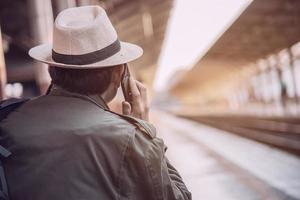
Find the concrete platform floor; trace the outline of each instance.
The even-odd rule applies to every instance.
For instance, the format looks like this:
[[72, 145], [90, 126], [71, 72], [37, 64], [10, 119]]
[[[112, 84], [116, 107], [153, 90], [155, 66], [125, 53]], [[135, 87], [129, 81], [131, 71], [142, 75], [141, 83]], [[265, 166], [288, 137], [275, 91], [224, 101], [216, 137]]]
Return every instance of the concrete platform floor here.
[[168, 148], [167, 155], [171, 162], [179, 171], [193, 195], [193, 200], [289, 200], [300, 199], [300, 158], [272, 147], [223, 131], [194, 122], [176, 117], [159, 111], [152, 111], [152, 122], [156, 125], [159, 137], [163, 138]]

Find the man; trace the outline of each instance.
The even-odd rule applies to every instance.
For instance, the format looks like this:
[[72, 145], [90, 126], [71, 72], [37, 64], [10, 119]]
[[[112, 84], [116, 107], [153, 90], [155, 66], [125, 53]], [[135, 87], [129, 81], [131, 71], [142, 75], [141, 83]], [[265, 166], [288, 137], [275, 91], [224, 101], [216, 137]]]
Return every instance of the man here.
[[107, 105], [115, 96], [123, 76], [125, 63], [133, 60], [142, 55], [142, 49], [135, 45], [119, 41], [117, 35], [104, 10], [97, 6], [87, 6], [63, 10], [55, 20], [54, 29], [53, 47], [49, 45], [40, 45], [30, 50], [29, 54], [34, 58], [49, 65], [49, 70], [53, 86], [49, 94], [34, 99], [27, 102], [10, 114], [1, 124], [1, 144], [13, 153], [4, 163], [9, 190], [9, 194], [13, 200], [62, 200], [73, 199], [100, 200], [121, 199], [136, 200], [191, 199], [191, 195], [177, 172], [168, 161], [164, 155], [166, 149], [162, 140], [156, 137], [154, 127], [147, 122], [148, 116], [147, 94], [144, 86], [132, 78], [129, 81], [131, 102], [123, 102], [123, 115], [110, 111]]

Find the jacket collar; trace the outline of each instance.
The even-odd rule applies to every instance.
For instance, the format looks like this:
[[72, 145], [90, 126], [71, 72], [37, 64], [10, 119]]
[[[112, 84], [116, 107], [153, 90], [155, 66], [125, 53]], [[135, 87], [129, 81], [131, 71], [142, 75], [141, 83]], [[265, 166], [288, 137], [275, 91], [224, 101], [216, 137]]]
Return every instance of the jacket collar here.
[[49, 93], [49, 95], [54, 96], [66, 96], [78, 98], [84, 99], [90, 101], [105, 110], [110, 110], [108, 106], [104, 100], [100, 95], [85, 95], [77, 93], [71, 92], [61, 88], [61, 87], [55, 85], [54, 84]]

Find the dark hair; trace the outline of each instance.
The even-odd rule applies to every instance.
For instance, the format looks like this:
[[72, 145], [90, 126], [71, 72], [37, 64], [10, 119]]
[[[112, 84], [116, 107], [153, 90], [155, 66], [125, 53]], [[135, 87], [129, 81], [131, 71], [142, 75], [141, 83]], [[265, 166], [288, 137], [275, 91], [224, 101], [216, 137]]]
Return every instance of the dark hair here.
[[49, 66], [49, 73], [53, 83], [68, 91], [77, 93], [90, 95], [93, 94], [102, 94], [108, 87], [111, 81], [112, 73], [112, 67], [107, 68], [91, 69], [70, 69], [52, 66]]

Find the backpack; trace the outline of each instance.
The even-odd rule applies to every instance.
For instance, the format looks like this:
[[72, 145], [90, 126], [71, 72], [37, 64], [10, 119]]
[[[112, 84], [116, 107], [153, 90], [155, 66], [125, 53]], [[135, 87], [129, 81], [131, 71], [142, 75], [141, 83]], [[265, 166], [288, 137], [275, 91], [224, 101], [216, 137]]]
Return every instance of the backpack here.
[[[1, 184], [0, 191], [0, 200], [9, 200], [8, 188], [5, 176], [5, 172], [4, 169], [2, 162], [12, 154], [11, 152], [0, 144], [0, 180]], [[4, 100], [0, 102], [0, 122], [7, 117], [10, 113], [29, 100], [29, 99], [22, 98], [24, 99], [11, 98], [11, 99]]]

